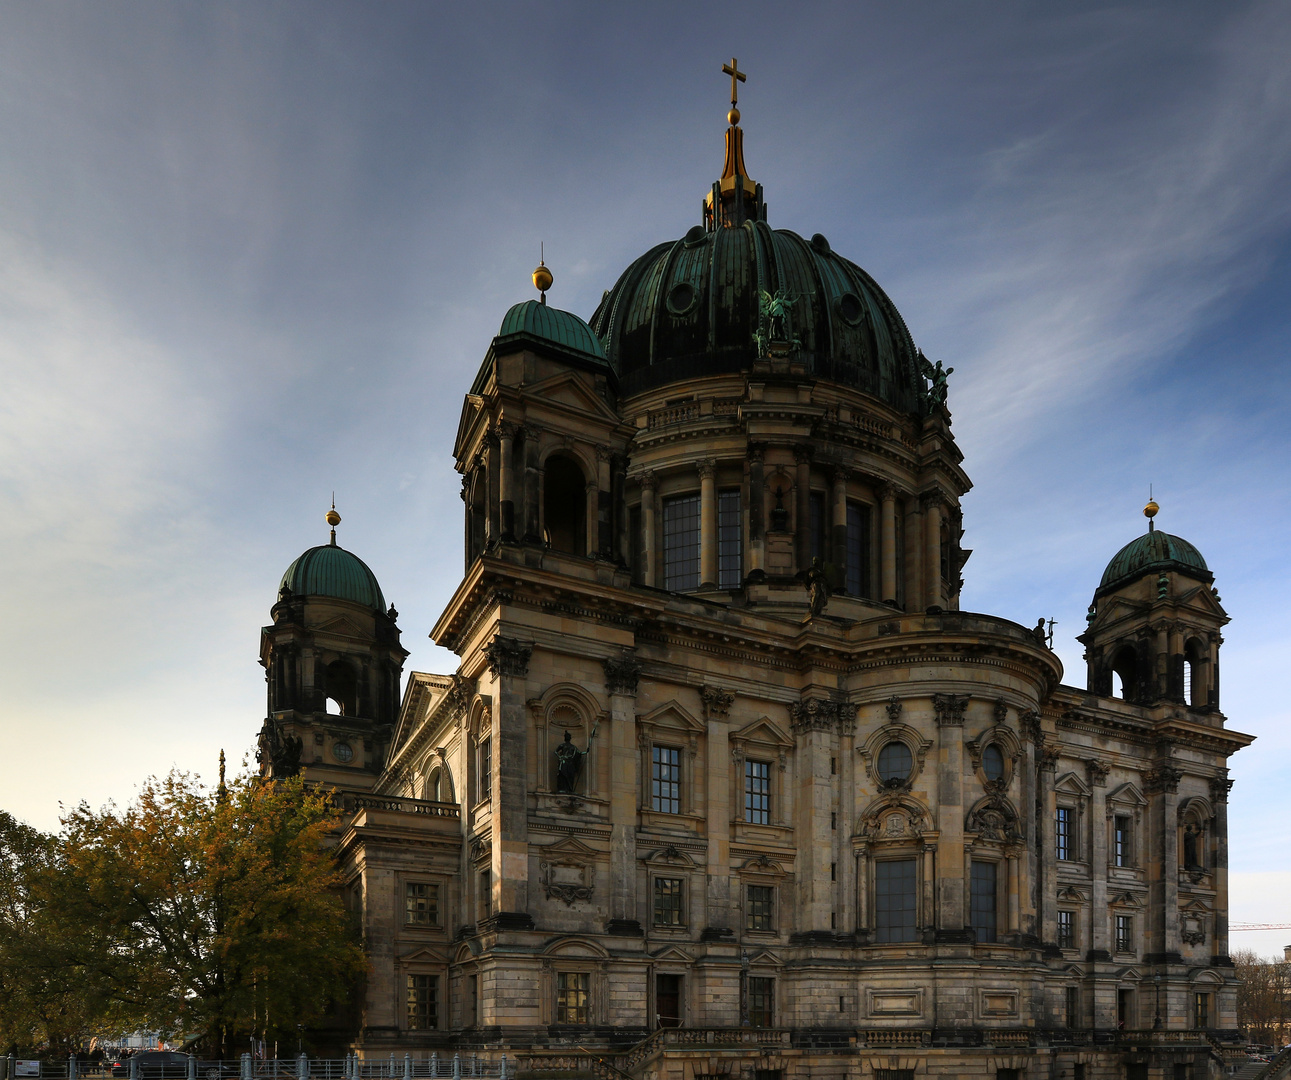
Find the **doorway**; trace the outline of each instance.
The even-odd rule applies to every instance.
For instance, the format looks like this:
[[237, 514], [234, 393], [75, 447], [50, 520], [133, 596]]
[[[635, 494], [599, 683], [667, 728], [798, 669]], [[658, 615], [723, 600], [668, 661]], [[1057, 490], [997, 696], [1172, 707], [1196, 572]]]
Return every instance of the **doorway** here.
[[682, 1018], [682, 976], [676, 975], [658, 974], [655, 987], [657, 1027], [680, 1027]]

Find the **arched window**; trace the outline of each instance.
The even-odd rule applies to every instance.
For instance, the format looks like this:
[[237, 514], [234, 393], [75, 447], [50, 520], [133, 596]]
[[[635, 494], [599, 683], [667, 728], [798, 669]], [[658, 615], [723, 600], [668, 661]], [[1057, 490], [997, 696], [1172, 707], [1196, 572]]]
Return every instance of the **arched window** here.
[[1205, 655], [1203, 643], [1195, 637], [1186, 642], [1184, 652], [1184, 681], [1183, 690], [1185, 703], [1194, 708], [1207, 705], [1205, 670]]
[[1113, 696], [1132, 702], [1137, 696], [1138, 686], [1138, 653], [1133, 644], [1125, 644], [1119, 648], [1112, 658], [1111, 667], [1118, 685], [1113, 685]]
[[586, 481], [582, 470], [574, 460], [564, 455], [557, 455], [548, 459], [545, 467], [543, 504], [546, 545], [554, 550], [579, 555], [587, 555], [586, 520]]
[[478, 467], [471, 476], [467, 492], [467, 533], [466, 560], [468, 566], [483, 553], [486, 539], [486, 520], [487, 514], [484, 470]]
[[357, 714], [357, 680], [352, 667], [344, 661], [339, 659], [328, 664], [325, 670], [325, 692], [327, 712], [334, 715], [353, 716]]

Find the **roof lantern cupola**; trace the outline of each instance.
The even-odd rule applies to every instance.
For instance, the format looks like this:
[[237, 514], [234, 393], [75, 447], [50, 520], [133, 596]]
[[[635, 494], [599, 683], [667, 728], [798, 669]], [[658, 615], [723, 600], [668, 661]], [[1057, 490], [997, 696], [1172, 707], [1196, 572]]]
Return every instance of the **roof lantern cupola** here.
[[731, 77], [731, 107], [728, 113], [728, 127], [725, 137], [725, 161], [722, 175], [706, 196], [704, 202], [704, 224], [706, 231], [712, 232], [719, 228], [739, 227], [746, 221], [766, 221], [766, 211], [762, 187], [749, 178], [743, 156], [743, 132], [739, 126], [738, 85], [746, 80], [746, 73], [739, 70], [737, 60], [732, 58], [731, 63], [722, 65], [722, 72]]

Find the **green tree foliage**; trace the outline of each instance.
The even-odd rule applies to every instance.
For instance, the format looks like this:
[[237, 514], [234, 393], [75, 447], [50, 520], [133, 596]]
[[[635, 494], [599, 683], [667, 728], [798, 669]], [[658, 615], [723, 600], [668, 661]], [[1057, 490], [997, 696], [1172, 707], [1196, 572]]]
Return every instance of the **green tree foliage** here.
[[1254, 1042], [1281, 1047], [1291, 1033], [1291, 964], [1266, 959], [1249, 950], [1232, 953], [1234, 973], [1238, 979], [1237, 1004], [1238, 1027]]
[[235, 1039], [252, 1035], [272, 1039], [316, 1023], [348, 995], [367, 967], [353, 924], [339, 897], [340, 879], [327, 837], [337, 821], [326, 794], [306, 787], [298, 780], [263, 782], [248, 775], [210, 792], [189, 775], [176, 773], [146, 782], [132, 806], [93, 811], [84, 803], [69, 814], [36, 886], [49, 921], [39, 946], [56, 963], [75, 973], [97, 1031], [108, 1032], [148, 1029], [174, 1034], [202, 1034], [210, 1052], [231, 1053]]

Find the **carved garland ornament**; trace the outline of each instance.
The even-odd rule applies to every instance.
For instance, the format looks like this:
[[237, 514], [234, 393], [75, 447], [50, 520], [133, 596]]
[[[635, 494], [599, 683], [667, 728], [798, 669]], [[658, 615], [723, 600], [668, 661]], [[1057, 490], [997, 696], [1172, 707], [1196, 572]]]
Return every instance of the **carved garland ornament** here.
[[791, 727], [795, 734], [813, 731], [835, 732], [841, 735], [852, 735], [855, 729], [856, 705], [848, 702], [838, 702], [817, 698], [809, 698], [790, 705]]

